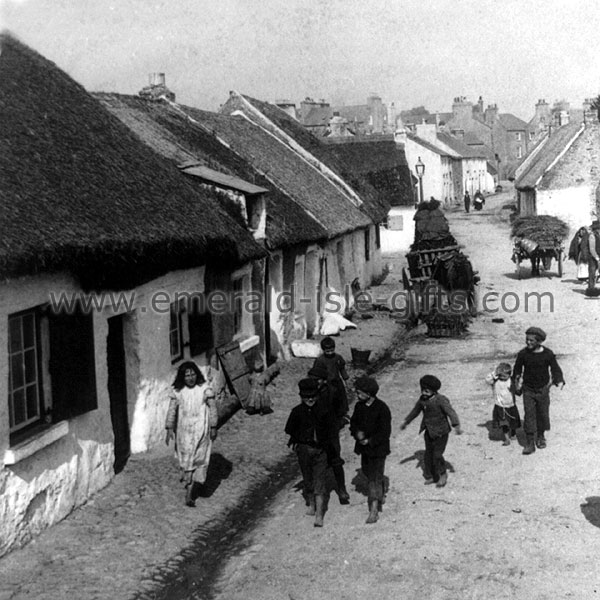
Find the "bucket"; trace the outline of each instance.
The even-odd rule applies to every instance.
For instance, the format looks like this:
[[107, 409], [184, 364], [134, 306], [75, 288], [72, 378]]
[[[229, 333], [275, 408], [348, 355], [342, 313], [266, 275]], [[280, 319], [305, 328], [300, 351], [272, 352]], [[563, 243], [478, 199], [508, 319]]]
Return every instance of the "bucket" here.
[[354, 366], [359, 367], [364, 367], [368, 366], [370, 354], [371, 354], [371, 350], [363, 350], [355, 348], [351, 348], [352, 361]]

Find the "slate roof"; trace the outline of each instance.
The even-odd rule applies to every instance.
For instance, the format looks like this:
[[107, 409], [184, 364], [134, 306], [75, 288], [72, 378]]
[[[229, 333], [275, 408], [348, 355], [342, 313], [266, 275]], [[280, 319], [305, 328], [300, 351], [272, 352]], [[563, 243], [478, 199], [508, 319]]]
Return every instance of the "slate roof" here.
[[288, 195], [267, 179], [264, 174], [217, 137], [215, 128], [201, 116], [205, 113], [200, 113], [192, 121], [182, 106], [163, 102], [150, 102], [136, 96], [98, 93], [96, 97], [116, 116], [131, 128], [147, 144], [168, 159], [179, 165], [189, 162], [196, 164], [200, 161], [206, 166], [227, 175], [239, 178], [269, 190], [266, 195], [267, 209], [266, 235], [269, 247], [273, 249], [327, 238], [327, 230]]
[[407, 137], [416, 143], [441, 156], [448, 156], [453, 157], [454, 153], [449, 152], [433, 144], [428, 141], [421, 138], [414, 134], [407, 132]]
[[513, 131], [522, 131], [527, 130], [528, 126], [526, 122], [522, 120], [510, 113], [500, 113], [499, 116], [499, 120], [506, 130]]
[[444, 132], [438, 132], [437, 136], [439, 140], [460, 155], [466, 158], [479, 158], [486, 159], [486, 154], [483, 149], [469, 146], [457, 138]]
[[212, 261], [235, 264], [264, 255], [264, 251], [245, 230], [232, 221], [218, 205], [213, 194], [196, 190], [179, 172], [146, 146], [126, 127], [57, 66], [23, 44], [8, 32], [0, 33], [0, 179], [2, 183], [0, 190], [0, 276], [6, 278], [45, 272], [71, 271], [85, 289], [128, 289], [175, 269], [189, 268]]
[[378, 223], [385, 219], [389, 210], [389, 202], [376, 191], [368, 180], [357, 172], [354, 164], [346, 164], [341, 158], [330, 151], [331, 145], [313, 135], [294, 119], [275, 105], [243, 95], [232, 92], [230, 97], [221, 110], [228, 115], [239, 109], [251, 119], [256, 117], [247, 110], [246, 102], [272, 123], [271, 132], [282, 140], [288, 136], [350, 185], [360, 196], [363, 202], [361, 209], [368, 215], [372, 222]]
[[577, 136], [581, 129], [582, 125], [576, 122], [572, 122], [560, 128], [553, 130], [552, 134], [546, 141], [543, 146], [531, 161], [515, 182], [515, 187], [519, 189], [535, 188], [538, 184], [539, 180], [550, 166], [559, 156], [573, 139]]

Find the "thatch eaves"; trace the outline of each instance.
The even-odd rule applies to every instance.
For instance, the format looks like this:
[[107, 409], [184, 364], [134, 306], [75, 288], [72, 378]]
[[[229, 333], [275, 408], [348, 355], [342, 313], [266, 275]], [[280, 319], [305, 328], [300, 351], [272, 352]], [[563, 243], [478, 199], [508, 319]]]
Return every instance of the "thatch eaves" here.
[[566, 125], [553, 131], [551, 135], [533, 158], [530, 163], [520, 175], [515, 182], [516, 189], [535, 189], [546, 172], [560, 157], [573, 142], [578, 135], [583, 131], [583, 126], [579, 123], [574, 122]]
[[136, 133], [142, 141], [174, 163], [180, 165], [186, 162], [200, 163], [228, 175], [238, 177], [269, 190], [266, 195], [267, 211], [266, 238], [269, 248], [274, 249], [324, 240], [328, 237], [327, 230], [290, 197], [220, 138], [213, 126], [202, 118], [204, 113], [197, 113], [192, 120], [187, 113], [193, 109], [168, 102], [150, 102], [136, 96], [107, 93], [95, 93], [95, 97], [111, 112]]
[[362, 199], [361, 209], [373, 223], [379, 223], [385, 219], [390, 207], [390, 203], [376, 191], [366, 177], [356, 171], [354, 164], [347, 164], [331, 153], [329, 145], [311, 133], [297, 121], [277, 106], [251, 97], [232, 92], [227, 102], [223, 105], [221, 112], [231, 114], [241, 110], [248, 118], [253, 119], [255, 115], [248, 109], [248, 104], [262, 115], [265, 119], [273, 124], [271, 132], [284, 142], [286, 135], [290, 138], [348, 184]]
[[264, 253], [249, 233], [233, 223], [214, 201], [210, 193], [197, 191], [177, 170], [140, 142], [136, 136], [57, 66], [23, 44], [7, 32], [0, 34], [0, 146], [0, 173], [2, 184], [0, 191], [0, 276], [6, 278], [49, 272], [68, 271], [77, 277], [85, 289], [127, 289], [172, 270], [193, 267], [214, 260], [222, 264], [239, 264]]
[[228, 144], [234, 152], [249, 162], [269, 180], [305, 210], [326, 229], [328, 239], [368, 226], [370, 219], [335, 185], [313, 164], [305, 159], [275, 135], [252, 122], [247, 117], [211, 113], [188, 107], [181, 107], [189, 117], [215, 132], [217, 136]]

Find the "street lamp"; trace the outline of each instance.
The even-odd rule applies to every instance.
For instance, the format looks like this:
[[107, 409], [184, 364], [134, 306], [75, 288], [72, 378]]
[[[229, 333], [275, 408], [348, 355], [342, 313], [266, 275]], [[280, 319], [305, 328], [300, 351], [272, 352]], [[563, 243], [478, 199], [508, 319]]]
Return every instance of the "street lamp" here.
[[423, 202], [424, 199], [423, 194], [423, 177], [425, 170], [425, 164], [421, 161], [421, 157], [419, 155], [415, 168], [419, 181], [419, 190], [420, 202]]

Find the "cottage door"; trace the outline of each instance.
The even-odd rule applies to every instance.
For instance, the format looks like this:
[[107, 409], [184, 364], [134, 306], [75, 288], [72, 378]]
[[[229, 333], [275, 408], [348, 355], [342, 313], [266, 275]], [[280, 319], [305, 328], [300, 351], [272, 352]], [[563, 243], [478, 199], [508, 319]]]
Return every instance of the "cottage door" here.
[[114, 450], [115, 458], [113, 466], [115, 473], [121, 472], [125, 466], [130, 455], [130, 435], [128, 419], [125, 354], [123, 329], [124, 315], [119, 315], [108, 319], [109, 330], [107, 340], [108, 393], [109, 392], [111, 418], [114, 436]]

